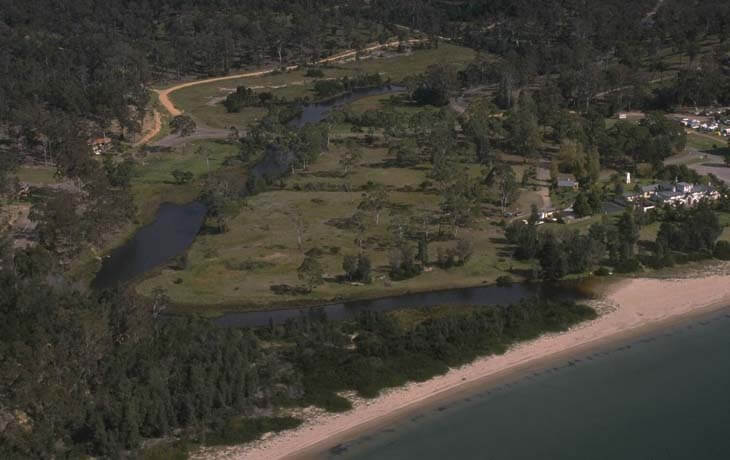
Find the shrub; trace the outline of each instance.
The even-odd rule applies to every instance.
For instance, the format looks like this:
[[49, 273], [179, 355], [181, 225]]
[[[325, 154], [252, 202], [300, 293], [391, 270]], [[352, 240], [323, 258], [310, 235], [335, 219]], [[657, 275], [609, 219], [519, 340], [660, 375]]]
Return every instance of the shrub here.
[[183, 185], [191, 182], [194, 177], [193, 173], [189, 171], [183, 171], [178, 169], [174, 169], [171, 173], [173, 177], [174, 183], [179, 185]]
[[450, 248], [438, 248], [437, 255], [437, 264], [444, 269], [457, 266], [461, 266], [468, 262], [473, 253], [473, 245], [470, 240], [460, 239], [454, 247]]
[[316, 78], [322, 78], [325, 76], [323, 71], [320, 69], [314, 68], [310, 68], [305, 72], [305, 77]]
[[170, 269], [178, 271], [187, 269], [188, 261], [187, 253], [183, 253], [175, 257], [170, 261], [169, 266]]
[[615, 266], [615, 270], [620, 273], [630, 273], [640, 271], [642, 267], [640, 261], [636, 258], [631, 258], [633, 259], [628, 259], [620, 262]]
[[293, 286], [286, 284], [279, 284], [270, 286], [270, 290], [277, 295], [305, 295], [311, 292], [311, 290], [304, 287], [297, 286]]
[[232, 445], [245, 443], [253, 441], [257, 439], [262, 435], [269, 432], [277, 432], [295, 428], [302, 424], [302, 420], [292, 417], [258, 417], [256, 418], [239, 418], [230, 420], [219, 430], [207, 436], [205, 444], [210, 446], [221, 445]]
[[606, 267], [600, 267], [593, 273], [597, 276], [609, 276], [611, 273], [611, 271]]
[[508, 287], [512, 285], [514, 281], [512, 277], [509, 275], [502, 275], [497, 278], [496, 281], [497, 286], [502, 287]]
[[264, 269], [275, 265], [272, 262], [248, 259], [241, 261], [236, 261], [232, 259], [227, 259], [229, 260], [224, 261], [224, 265], [227, 269], [231, 270], [240, 271], [255, 271]]
[[715, 246], [713, 254], [715, 258], [722, 260], [730, 260], [730, 242], [726, 241], [718, 241]]

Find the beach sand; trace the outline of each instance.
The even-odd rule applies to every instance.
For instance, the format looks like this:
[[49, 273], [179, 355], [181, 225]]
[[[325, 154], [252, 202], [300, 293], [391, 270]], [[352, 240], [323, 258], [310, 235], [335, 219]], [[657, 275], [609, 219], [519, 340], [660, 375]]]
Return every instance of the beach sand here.
[[496, 379], [527, 365], [537, 363], [542, 359], [558, 356], [581, 347], [692, 314], [730, 305], [730, 275], [715, 275], [700, 278], [686, 279], [654, 279], [642, 278], [622, 280], [611, 284], [600, 299], [589, 302], [601, 315], [595, 320], [581, 324], [564, 333], [546, 335], [532, 341], [517, 345], [503, 355], [486, 357], [427, 381], [385, 391], [378, 398], [367, 400], [355, 398], [353, 410], [340, 414], [330, 414], [311, 410], [306, 422], [296, 430], [287, 431], [247, 445], [199, 450], [192, 458], [206, 459], [219, 458], [226, 459], [269, 460], [283, 458], [316, 458], [316, 453], [348, 437], [355, 437], [356, 433], [435, 399], [477, 384], [488, 384], [490, 379]]

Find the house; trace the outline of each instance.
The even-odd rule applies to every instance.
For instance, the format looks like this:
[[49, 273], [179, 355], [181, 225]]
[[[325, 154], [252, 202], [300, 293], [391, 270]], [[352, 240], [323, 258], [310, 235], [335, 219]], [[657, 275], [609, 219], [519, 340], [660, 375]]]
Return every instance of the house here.
[[578, 182], [572, 179], [559, 179], [557, 183], [558, 188], [569, 188], [574, 190], [578, 190], [579, 186]]
[[699, 184], [692, 184], [685, 182], [678, 182], [674, 184], [661, 184], [652, 196], [653, 200], [661, 204], [692, 206], [697, 204], [704, 199], [715, 200], [719, 198], [719, 192], [712, 187]]
[[112, 142], [111, 138], [105, 137], [100, 137], [102, 138], [91, 139], [87, 142], [91, 147], [92, 150], [95, 155], [99, 155], [105, 152], [110, 147]]
[[652, 197], [654, 193], [656, 193], [659, 189], [659, 184], [652, 184], [645, 186], [641, 186], [641, 195], [643, 198], [648, 199]]

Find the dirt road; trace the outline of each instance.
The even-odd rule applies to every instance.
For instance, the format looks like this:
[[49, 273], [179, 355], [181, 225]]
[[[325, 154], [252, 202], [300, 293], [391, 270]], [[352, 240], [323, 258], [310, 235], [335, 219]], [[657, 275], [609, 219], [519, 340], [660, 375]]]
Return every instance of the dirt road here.
[[[230, 80], [263, 76], [273, 73], [278, 68], [268, 68], [255, 71], [182, 83], [160, 90], [154, 90], [158, 95], [159, 100], [163, 107], [174, 117], [183, 114], [182, 110], [176, 107], [170, 98], [170, 94], [176, 91], [194, 86]], [[230, 133], [226, 130], [210, 128], [199, 124], [195, 133], [190, 136], [182, 137], [175, 135], [170, 135], [154, 143], [155, 146], [172, 147], [177, 146], [192, 140], [201, 139], [224, 138]], [[361, 50], [351, 50], [318, 60], [317, 65], [341, 60], [353, 57], [360, 52], [367, 52], [390, 47], [398, 46], [399, 41], [391, 41], [384, 44], [378, 44], [367, 47]], [[153, 129], [134, 145], [139, 146], [146, 144], [160, 132], [161, 128], [159, 113], [155, 112], [156, 117]], [[403, 43], [413, 44], [425, 41], [424, 39], [410, 39]], [[298, 64], [285, 67], [289, 71], [299, 69]]]
[[[278, 68], [269, 68], [261, 70], [238, 74], [193, 81], [179, 84], [162, 90], [155, 90], [158, 94], [160, 102], [172, 116], [182, 115], [182, 111], [175, 106], [169, 98], [170, 94], [183, 88], [222, 81], [263, 76], [273, 73]], [[401, 42], [397, 41], [393, 41], [383, 44], [372, 45], [361, 50], [350, 50], [316, 61], [317, 65], [340, 60], [355, 56], [359, 52], [365, 52], [397, 46]], [[411, 44], [419, 43], [424, 41], [424, 39], [410, 39], [405, 42]], [[286, 66], [287, 71], [299, 69], [299, 65]]]
[[[536, 173], [536, 179], [545, 183], [549, 184], [550, 180], [549, 162], [541, 160], [537, 168]], [[542, 209], [552, 209], [552, 203], [550, 195], [550, 190], [549, 186], [545, 185], [541, 185], [537, 191], [542, 199]]]
[[133, 144], [134, 147], [138, 147], [147, 143], [159, 133], [161, 129], [161, 118], [160, 114], [157, 110], [153, 110], [153, 115], [154, 119], [152, 128], [138, 141]]

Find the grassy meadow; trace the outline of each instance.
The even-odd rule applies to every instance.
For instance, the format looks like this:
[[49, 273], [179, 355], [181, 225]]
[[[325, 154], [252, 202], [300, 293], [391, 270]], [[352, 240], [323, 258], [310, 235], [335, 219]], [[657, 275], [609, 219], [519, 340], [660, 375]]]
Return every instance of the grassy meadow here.
[[[198, 237], [188, 252], [188, 265], [183, 271], [163, 268], [138, 284], [140, 293], [150, 293], [157, 287], [163, 287], [174, 302], [197, 311], [217, 312], [221, 309], [260, 308], [268, 304], [285, 303], [293, 298], [273, 294], [269, 287], [275, 284], [300, 285], [296, 271], [308, 249], [318, 248], [324, 253], [320, 258], [328, 281], [307, 297], [307, 301], [323, 301], [338, 298], [367, 297], [421, 290], [467, 286], [494, 281], [512, 268], [528, 268], [502, 254], [507, 249], [503, 241], [501, 228], [481, 217], [471, 229], [459, 230], [459, 237], [466, 237], [474, 243], [474, 255], [466, 265], [446, 270], [436, 268], [409, 280], [394, 282], [387, 280], [389, 253], [387, 247], [392, 234], [392, 226], [406, 210], [415, 213], [435, 211], [440, 203], [438, 195], [417, 190], [420, 183], [426, 179], [427, 170], [423, 168], [382, 167], [388, 153], [383, 149], [365, 149], [362, 162], [347, 178], [341, 177], [338, 162], [345, 149], [334, 148], [327, 152], [304, 174], [300, 173], [287, 180], [285, 189], [265, 192], [249, 198], [245, 209], [229, 223], [229, 231], [222, 234], [203, 234]], [[346, 179], [354, 189], [371, 181], [382, 184], [389, 189], [390, 208], [384, 210], [378, 224], [374, 215], [367, 216], [365, 234], [365, 252], [372, 260], [375, 274], [373, 283], [361, 286], [335, 281], [335, 277], [342, 274], [342, 259], [344, 254], [357, 254], [357, 234], [353, 231], [335, 227], [336, 220], [350, 217], [356, 209], [361, 197], [360, 191], [304, 191], [308, 184], [323, 183], [342, 185]], [[293, 209], [300, 212], [306, 224], [302, 251], [298, 248], [297, 234], [292, 218]], [[439, 247], [453, 246], [454, 241], [431, 243], [429, 249], [431, 258], [435, 259]], [[255, 262], [255, 268], [241, 269], [242, 261]]]
[[[253, 107], [246, 108], [239, 113], [227, 113], [220, 101], [239, 86], [245, 86], [258, 91], [270, 91], [278, 97], [289, 99], [304, 97], [315, 98], [312, 90], [315, 78], [305, 76], [307, 69], [303, 69], [257, 77], [234, 79], [188, 87], [172, 93], [170, 97], [173, 103], [184, 112], [191, 113], [201, 122], [213, 128], [224, 128], [230, 126], [243, 127], [261, 118], [266, 113], [265, 109]], [[384, 78], [397, 82], [408, 76], [423, 72], [429, 65], [447, 62], [458, 68], [464, 67], [474, 59], [475, 52], [470, 49], [442, 42], [437, 49], [415, 50], [411, 53], [397, 54], [388, 54], [389, 57], [364, 59], [359, 61], [321, 67], [325, 78], [339, 78], [364, 73], [382, 73]]]

